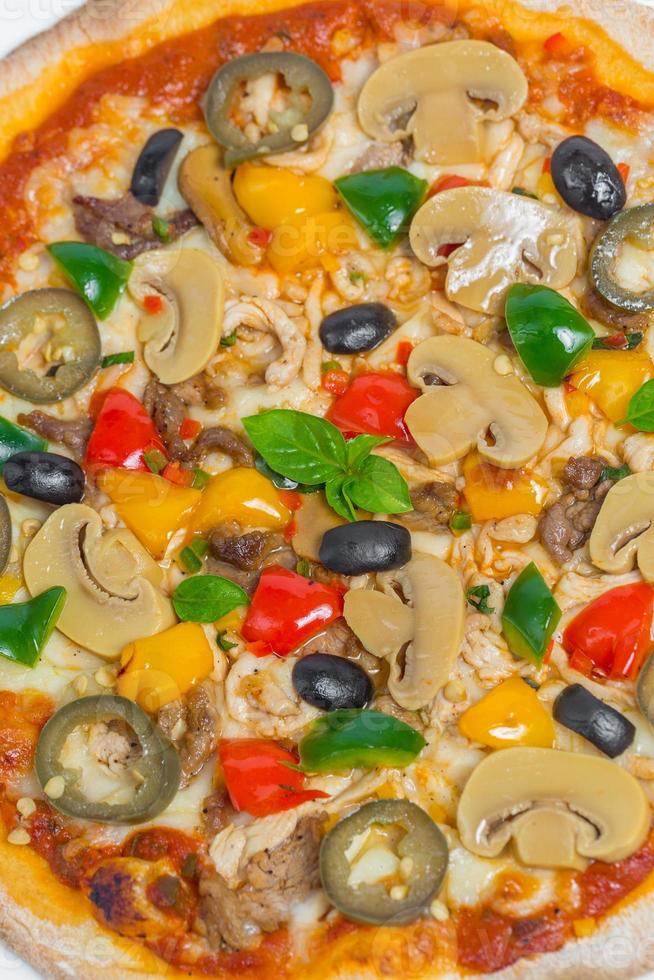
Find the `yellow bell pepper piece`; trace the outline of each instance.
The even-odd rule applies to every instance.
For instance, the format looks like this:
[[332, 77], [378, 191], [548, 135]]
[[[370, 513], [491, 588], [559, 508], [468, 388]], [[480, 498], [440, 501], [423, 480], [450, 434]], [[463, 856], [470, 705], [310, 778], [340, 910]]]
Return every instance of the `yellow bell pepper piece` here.
[[654, 366], [648, 354], [643, 351], [621, 351], [591, 350], [576, 366], [569, 380], [573, 387], [586, 394], [612, 422], [618, 422], [625, 418], [630, 399], [643, 384], [654, 376]]
[[5, 604], [10, 603], [22, 584], [20, 579], [11, 574], [7, 574], [0, 576], [0, 604]]
[[213, 653], [202, 628], [198, 623], [187, 622], [176, 625], [160, 633], [134, 641], [124, 648], [121, 655], [121, 670], [117, 682], [117, 694], [137, 702], [144, 710], [154, 713], [166, 704], [180, 697], [212, 672], [214, 665]]
[[174, 533], [188, 521], [191, 513], [200, 500], [201, 492], [195, 489], [179, 487], [155, 474], [114, 469], [100, 472], [98, 484], [116, 506], [117, 513], [155, 559], [162, 558]]
[[220, 632], [226, 631], [239, 632], [241, 628], [247, 612], [247, 606], [240, 606], [226, 614], [214, 623], [215, 628]]
[[193, 531], [202, 533], [219, 524], [230, 521], [237, 521], [242, 527], [251, 528], [281, 529], [291, 521], [291, 513], [283, 504], [278, 492], [271, 482], [253, 468], [236, 467], [212, 477], [203, 492], [201, 501], [193, 517]]
[[566, 409], [572, 419], [577, 418], [581, 416], [590, 414], [592, 406], [591, 400], [587, 395], [573, 387], [567, 382], [565, 382], [565, 394], [564, 394]]
[[484, 696], [481, 700], [466, 710], [459, 719], [459, 729], [464, 736], [471, 740], [496, 749], [514, 746], [553, 747], [555, 739], [554, 725], [550, 716], [538, 698], [535, 691], [522, 679], [514, 677], [503, 682]]
[[543, 507], [548, 488], [546, 482], [524, 468], [507, 470], [496, 467], [482, 460], [477, 452], [472, 452], [465, 459], [462, 470], [465, 482], [464, 494], [474, 521], [481, 521], [504, 518], [522, 514], [539, 515]]
[[312, 175], [298, 175], [287, 169], [248, 163], [244, 163], [236, 169], [233, 187], [238, 202], [255, 224], [274, 233], [267, 252], [271, 264], [278, 273], [291, 273], [320, 264], [332, 265], [334, 256], [356, 247], [358, 241], [355, 229], [347, 213], [340, 207], [338, 196], [331, 183], [323, 177]]

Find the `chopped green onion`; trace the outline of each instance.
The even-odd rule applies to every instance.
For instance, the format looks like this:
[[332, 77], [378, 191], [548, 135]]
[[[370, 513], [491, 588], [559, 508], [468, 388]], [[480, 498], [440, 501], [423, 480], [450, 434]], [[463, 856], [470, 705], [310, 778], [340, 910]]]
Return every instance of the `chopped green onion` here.
[[157, 450], [150, 450], [152, 451], [145, 452], [143, 458], [150, 471], [156, 474], [160, 473], [166, 466], [168, 461], [161, 451]]
[[306, 578], [311, 578], [311, 563], [306, 559], [300, 558], [296, 564], [296, 570], [297, 574], [301, 575]]
[[494, 612], [494, 607], [490, 607], [487, 600], [490, 596], [490, 587], [486, 584], [472, 587], [467, 590], [466, 595], [468, 603], [481, 614], [489, 615]]
[[217, 634], [216, 641], [221, 650], [227, 652], [238, 645], [226, 639], [226, 635], [227, 631], [223, 631]]
[[236, 344], [237, 338], [237, 334], [235, 330], [232, 333], [228, 335], [221, 338], [220, 342], [220, 346], [226, 348], [232, 347]]
[[166, 242], [170, 241], [170, 226], [168, 221], [159, 217], [155, 216], [152, 222], [152, 227], [155, 234], [161, 241]]
[[200, 570], [202, 566], [202, 560], [206, 554], [208, 549], [208, 542], [203, 539], [199, 538], [183, 549], [180, 555], [180, 560], [185, 569], [190, 572], [194, 573]]
[[342, 370], [342, 365], [336, 360], [332, 360], [321, 363], [321, 372], [324, 374], [328, 373], [332, 371], [338, 371]]
[[208, 483], [212, 475], [200, 468], [193, 469], [193, 475], [192, 487], [196, 489], [203, 489]]
[[472, 519], [470, 513], [462, 511], [457, 511], [452, 516], [450, 522], [450, 527], [452, 530], [461, 531], [470, 529], [472, 525]]
[[122, 364], [133, 363], [135, 358], [135, 351], [127, 351], [108, 355], [102, 358], [101, 365], [102, 368], [107, 368], [113, 365]]
[[365, 281], [365, 276], [363, 272], [354, 270], [349, 273], [349, 278], [350, 282], [354, 285]]
[[610, 467], [608, 466], [603, 469], [600, 478], [600, 482], [607, 480], [619, 481], [631, 475], [630, 467], [626, 464], [624, 464], [620, 467]]

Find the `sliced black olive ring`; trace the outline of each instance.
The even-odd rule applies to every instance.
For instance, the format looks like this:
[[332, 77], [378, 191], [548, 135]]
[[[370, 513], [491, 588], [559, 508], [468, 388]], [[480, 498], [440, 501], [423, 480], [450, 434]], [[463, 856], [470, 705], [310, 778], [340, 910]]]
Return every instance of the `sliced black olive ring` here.
[[[150, 820], [166, 809], [178, 791], [181, 773], [179, 757], [175, 749], [137, 704], [125, 698], [112, 695], [97, 695], [76, 700], [59, 709], [42, 730], [37, 746], [35, 761], [36, 773], [44, 790], [54, 777], [63, 777], [66, 788], [61, 796], [49, 800], [55, 808], [69, 816], [106, 823], [132, 823]], [[91, 725], [119, 721], [130, 730], [138, 744], [139, 754], [133, 766], [134, 782], [133, 798], [127, 803], [114, 804], [110, 802], [89, 800], [79, 788], [80, 770], [65, 768], [60, 761], [66, 740], [77, 729], [89, 729]]]
[[[449, 855], [447, 843], [443, 834], [426, 812], [416, 805], [405, 800], [382, 800], [366, 804], [350, 816], [343, 819], [328, 833], [322, 843], [320, 854], [320, 871], [323, 887], [333, 905], [348, 918], [358, 922], [394, 925], [412, 921], [422, 914], [439, 890], [448, 865]], [[364, 834], [377, 828], [387, 831], [396, 842], [393, 849], [401, 863], [405, 858], [411, 866], [397, 892], [385, 882], [351, 884], [353, 868], [365, 847]], [[358, 839], [362, 840], [362, 849], [352, 857], [352, 849]], [[398, 831], [402, 835], [398, 841], [395, 835]]]
[[148, 206], [157, 206], [177, 151], [183, 138], [183, 134], [177, 129], [171, 128], [155, 132], [147, 141], [138, 158], [134, 168], [131, 180], [130, 192], [141, 203]]
[[[101, 354], [101, 343], [97, 324], [86, 303], [74, 292], [61, 288], [44, 288], [26, 292], [9, 300], [0, 310], [0, 386], [15, 395], [33, 403], [50, 403], [66, 399], [89, 381], [99, 366]], [[15, 352], [20, 343], [44, 323], [48, 326], [48, 320], [52, 325], [51, 345], [62, 351], [62, 363], [53, 362], [51, 369], [42, 377], [29, 368], [21, 369]]]
[[624, 210], [614, 217], [596, 239], [592, 247], [590, 257], [590, 277], [595, 288], [604, 298], [618, 308], [635, 312], [643, 312], [654, 309], [654, 287], [639, 292], [629, 289], [618, 282], [615, 273], [615, 264], [616, 256], [626, 241], [645, 249], [654, 249], [654, 204], [645, 204]]
[[[256, 157], [280, 153], [296, 149], [308, 140], [325, 122], [333, 107], [334, 91], [328, 76], [316, 62], [304, 56], [291, 52], [261, 52], [235, 58], [224, 65], [216, 72], [207, 91], [205, 117], [208, 128], [213, 136], [225, 149], [224, 163], [228, 166]], [[252, 142], [230, 118], [234, 99], [244, 83], [254, 80], [268, 73], [280, 73], [290, 91], [288, 108], [282, 113], [270, 112], [270, 120], [277, 131], [266, 133], [258, 142]]]

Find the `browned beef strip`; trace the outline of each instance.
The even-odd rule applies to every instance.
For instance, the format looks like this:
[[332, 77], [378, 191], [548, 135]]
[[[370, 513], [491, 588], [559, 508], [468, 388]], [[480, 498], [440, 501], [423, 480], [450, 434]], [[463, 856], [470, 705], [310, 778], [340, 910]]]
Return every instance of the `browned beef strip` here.
[[272, 850], [261, 851], [252, 858], [245, 870], [244, 883], [237, 889], [230, 889], [222, 876], [216, 872], [204, 873], [200, 880], [200, 915], [205, 924], [209, 942], [215, 949], [224, 944], [234, 949], [250, 948], [258, 944], [260, 932], [273, 932], [288, 920], [292, 906], [306, 897], [320, 883], [319, 866], [320, 830], [324, 817], [317, 815], [300, 819], [294, 832], [287, 840]]
[[189, 379], [171, 386], [171, 390], [178, 396], [185, 405], [191, 405], [214, 409], [221, 407], [225, 401], [225, 392], [216, 380], [203, 371]]
[[607, 464], [605, 460], [599, 457], [580, 456], [570, 458], [564, 467], [563, 476], [566, 483], [574, 490], [589, 490], [597, 484], [603, 471]]
[[297, 561], [295, 553], [280, 533], [256, 531], [244, 533], [237, 522], [228, 522], [215, 528], [208, 534], [209, 554], [207, 569], [213, 574], [223, 575], [249, 592], [253, 591], [256, 586], [261, 570], [271, 564], [279, 564], [291, 569], [295, 568]]
[[[107, 250], [124, 259], [131, 260], [143, 252], [163, 246], [162, 241], [153, 229], [154, 209], [141, 203], [129, 193], [119, 199], [109, 200], [79, 195], [73, 198], [73, 211], [77, 230], [86, 240]], [[190, 208], [170, 215], [164, 219], [168, 226], [168, 241], [174, 241], [199, 223]], [[129, 238], [127, 242], [121, 241], [124, 237]]]
[[400, 706], [390, 694], [381, 694], [375, 698], [370, 707], [375, 710], [387, 714], [404, 722], [420, 732], [424, 731], [424, 725], [421, 720], [418, 712], [405, 709]]
[[316, 653], [321, 653], [348, 658], [356, 662], [368, 673], [377, 689], [384, 688], [388, 675], [388, 662], [376, 657], [365, 649], [347, 623], [345, 619], [341, 617], [329, 625], [326, 630], [309, 640], [294, 653], [301, 657]]
[[377, 169], [384, 169], [394, 166], [401, 166], [406, 163], [407, 157], [404, 146], [400, 141], [391, 143], [374, 143], [365, 150], [352, 164], [348, 173], [352, 174]]
[[399, 521], [416, 530], [432, 531], [448, 525], [453, 513], [456, 509], [457, 497], [457, 491], [453, 485], [445, 482], [432, 481], [423, 484], [411, 490], [411, 498], [414, 509], [397, 517]]
[[571, 457], [564, 469], [563, 475], [567, 490], [561, 497], [542, 514], [539, 523], [540, 540], [551, 556], [562, 564], [570, 560], [575, 549], [581, 547], [589, 537], [602, 505], [604, 498], [613, 484], [612, 480], [601, 480], [602, 471], [607, 464], [601, 457]]
[[83, 418], [71, 420], [63, 420], [38, 410], [34, 410], [28, 414], [18, 414], [17, 423], [34, 431], [39, 435], [48, 440], [65, 446], [71, 450], [77, 458], [81, 459], [84, 455], [89, 437], [93, 428], [93, 423], [91, 419]]
[[[218, 741], [218, 714], [212, 699], [209, 686], [205, 684], [199, 684], [194, 687], [182, 698], [169, 703], [160, 709], [158, 717], [158, 725], [164, 733], [178, 748], [182, 771], [182, 786], [186, 786], [195, 775], [197, 775], [216, 749]], [[184, 729], [180, 735], [175, 730], [177, 726]]]
[[201, 813], [203, 830], [208, 837], [213, 837], [226, 827], [232, 824], [236, 811], [232, 805], [225, 787], [221, 787], [204, 799]]
[[179, 433], [186, 414], [184, 404], [171, 388], [153, 379], [147, 385], [144, 392], [143, 403], [172, 459], [177, 460], [184, 460], [188, 451], [186, 444]]
[[254, 460], [254, 455], [251, 449], [230, 429], [224, 426], [213, 426], [202, 431], [196, 439], [193, 445], [186, 453], [186, 459], [190, 464], [199, 465], [206, 454], [217, 450], [230, 456], [240, 466], [253, 466]]

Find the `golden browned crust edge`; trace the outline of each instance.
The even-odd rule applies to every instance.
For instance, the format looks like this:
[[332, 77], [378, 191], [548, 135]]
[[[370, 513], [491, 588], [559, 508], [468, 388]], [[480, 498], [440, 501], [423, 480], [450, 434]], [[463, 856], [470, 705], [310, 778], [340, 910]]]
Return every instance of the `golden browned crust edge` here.
[[[220, 16], [241, 12], [246, 15], [293, 6], [303, 0], [194, 0], [116, 0], [87, 0], [86, 4], [47, 31], [26, 42], [0, 62], [0, 102], [12, 94], [20, 92], [75, 51], [104, 43], [135, 41], [121, 45], [122, 58], [137, 54], [150, 44], [183, 32], [203, 25]], [[160, 977], [190, 976], [156, 960], [156, 973], [138, 963], [146, 955], [139, 943], [131, 946], [96, 923], [91, 914], [82, 922], [58, 924], [34, 912], [29, 887], [18, 902], [0, 879], [0, 935], [13, 951], [45, 976], [54, 980], [153, 980]], [[623, 980], [636, 977], [654, 966], [654, 897], [649, 893], [608, 918], [590, 938], [573, 941], [559, 951], [520, 962], [494, 975], [497, 980]], [[631, 0], [522, 0], [522, 6], [531, 11], [555, 11], [571, 17], [593, 20], [645, 67], [654, 71], [654, 11]], [[339, 976], [351, 980], [374, 980], [375, 971], [339, 971]], [[322, 979], [325, 973], [319, 965], [302, 967], [302, 980]], [[23, 868], [20, 876], [35, 889], [40, 889], [42, 875]], [[3, 880], [12, 874], [11, 853], [5, 844], [2, 849]], [[478, 0], [477, 5], [492, 8], [502, 20], [504, 0]], [[76, 82], [85, 77], [83, 61], [77, 63]], [[65, 887], [57, 885], [57, 897], [65, 901]], [[187, 16], [179, 22], [179, 10], [187, 6]], [[460, 975], [455, 971], [440, 980], [452, 980]]]

